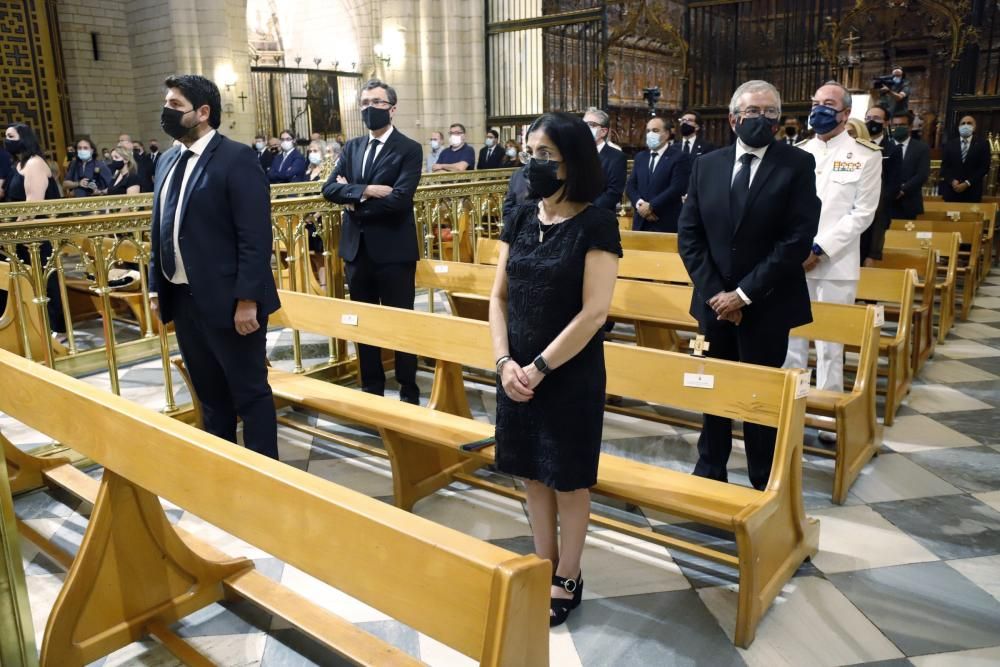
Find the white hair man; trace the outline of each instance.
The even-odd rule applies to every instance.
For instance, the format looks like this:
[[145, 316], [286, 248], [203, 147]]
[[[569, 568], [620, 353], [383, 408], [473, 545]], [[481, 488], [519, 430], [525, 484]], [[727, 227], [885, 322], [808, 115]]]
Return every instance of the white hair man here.
[[[873, 149], [871, 143], [853, 139], [845, 129], [850, 116], [852, 100], [849, 91], [839, 83], [831, 81], [821, 86], [813, 96], [810, 122], [816, 136], [798, 147], [813, 156], [816, 163], [816, 189], [822, 203], [818, 231], [804, 265], [811, 301], [854, 304], [861, 265], [860, 237], [872, 222], [880, 199], [882, 180], [882, 163], [880, 151]], [[817, 389], [843, 391], [843, 345], [817, 340]], [[794, 368], [808, 368], [808, 340], [793, 337], [784, 366]], [[828, 442], [835, 439], [832, 433], [822, 432], [820, 438]]]

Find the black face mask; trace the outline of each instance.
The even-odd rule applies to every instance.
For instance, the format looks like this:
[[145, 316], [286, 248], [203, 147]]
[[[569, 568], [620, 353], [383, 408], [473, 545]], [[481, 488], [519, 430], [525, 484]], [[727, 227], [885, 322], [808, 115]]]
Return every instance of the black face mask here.
[[769, 119], [764, 116], [759, 116], [755, 118], [740, 118], [735, 127], [735, 131], [738, 137], [748, 146], [754, 148], [761, 148], [771, 143], [774, 139], [774, 129], [777, 125], [777, 121]]
[[686, 123], [682, 123], [680, 126], [680, 134], [685, 137], [687, 137], [695, 133], [696, 130], [695, 127]]
[[157, 153], [158, 151], [158, 145], [154, 144], [150, 144], [150, 152], [153, 153]]
[[67, 154], [68, 159], [74, 159], [76, 156], [76, 152], [74, 151], [68, 151]]
[[369, 106], [362, 110], [362, 120], [366, 128], [373, 131], [379, 130], [390, 124], [390, 114], [388, 109], [380, 109], [373, 106]]
[[7, 152], [12, 155], [19, 155], [24, 149], [23, 141], [19, 139], [18, 140], [4, 139], [4, 147]]
[[874, 136], [879, 135], [883, 132], [884, 128], [884, 123], [876, 120], [870, 120], [865, 123], [866, 127], [870, 134]]
[[161, 127], [163, 131], [176, 140], [180, 140], [189, 134], [193, 128], [187, 127], [182, 124], [182, 119], [185, 115], [194, 111], [193, 109], [185, 112], [167, 107], [163, 107], [161, 113]]
[[114, 171], [119, 171], [125, 166], [125, 162], [121, 160], [116, 160], [109, 163], [110, 168]]
[[792, 137], [796, 136], [797, 132], [796, 128], [791, 126], [787, 126], [784, 128], [785, 134], [788, 137]]
[[542, 165], [533, 158], [528, 161], [524, 168], [530, 191], [535, 195], [542, 198], [551, 197], [564, 185], [564, 181], [557, 177], [559, 163], [552, 160]]
[[134, 148], [133, 150], [133, 154], [136, 156], [140, 156], [141, 154], [141, 152], [139, 148]]

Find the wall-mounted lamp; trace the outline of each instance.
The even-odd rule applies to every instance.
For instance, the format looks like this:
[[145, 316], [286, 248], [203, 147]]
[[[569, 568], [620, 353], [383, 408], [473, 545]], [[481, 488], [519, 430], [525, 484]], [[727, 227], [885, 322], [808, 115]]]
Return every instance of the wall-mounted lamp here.
[[389, 68], [391, 60], [391, 55], [387, 52], [382, 43], [376, 43], [374, 46], [375, 59], [383, 64], [384, 67]]
[[238, 80], [238, 78], [232, 67], [227, 65], [220, 68], [219, 72], [217, 76], [220, 82], [225, 88], [227, 92], [231, 90], [233, 86], [235, 86]]

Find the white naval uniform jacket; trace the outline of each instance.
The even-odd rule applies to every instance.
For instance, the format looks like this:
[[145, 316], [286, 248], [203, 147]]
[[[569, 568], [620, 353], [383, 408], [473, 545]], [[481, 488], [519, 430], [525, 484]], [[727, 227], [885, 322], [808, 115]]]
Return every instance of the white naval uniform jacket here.
[[819, 245], [825, 254], [815, 268], [805, 275], [808, 279], [823, 280], [860, 280], [860, 236], [871, 224], [880, 199], [882, 175], [881, 152], [860, 144], [845, 131], [827, 142], [815, 137], [798, 146], [814, 156], [816, 165], [816, 189], [822, 205], [817, 234], [813, 242]]

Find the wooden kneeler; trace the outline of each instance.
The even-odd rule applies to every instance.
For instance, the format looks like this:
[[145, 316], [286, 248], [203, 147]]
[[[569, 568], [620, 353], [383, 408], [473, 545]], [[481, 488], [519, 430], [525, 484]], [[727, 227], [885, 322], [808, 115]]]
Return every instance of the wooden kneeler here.
[[41, 651], [41, 666], [64, 667], [87, 664], [154, 632], [156, 627], [174, 622], [195, 611], [224, 598], [223, 579], [254, 568], [253, 562], [244, 558], [213, 562], [199, 556], [184, 543], [170, 524], [157, 497], [110, 471], [105, 470], [93, 513], [80, 549], [50, 614]]

